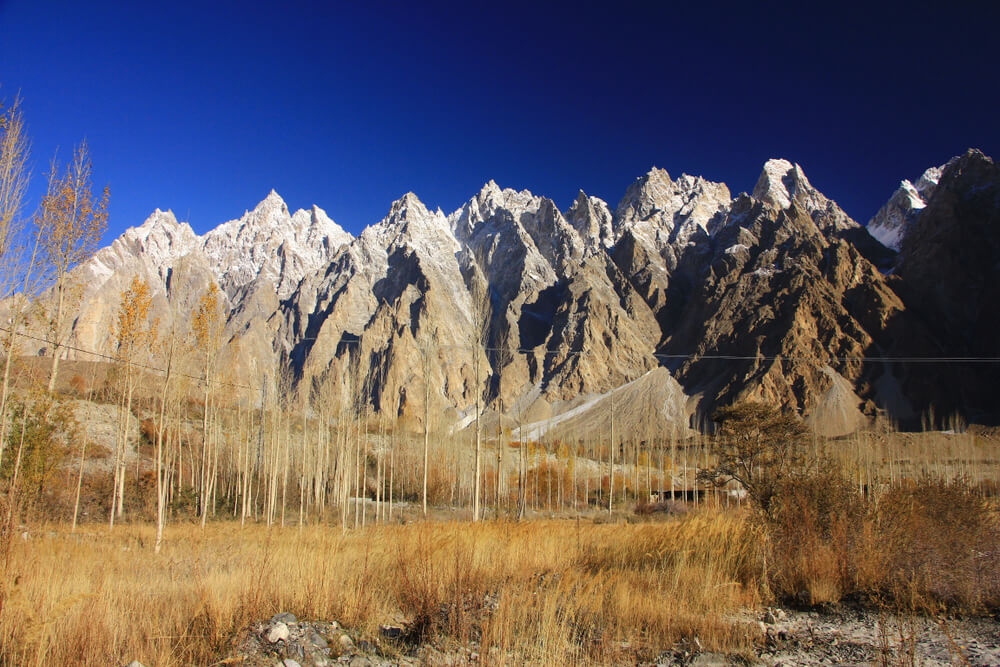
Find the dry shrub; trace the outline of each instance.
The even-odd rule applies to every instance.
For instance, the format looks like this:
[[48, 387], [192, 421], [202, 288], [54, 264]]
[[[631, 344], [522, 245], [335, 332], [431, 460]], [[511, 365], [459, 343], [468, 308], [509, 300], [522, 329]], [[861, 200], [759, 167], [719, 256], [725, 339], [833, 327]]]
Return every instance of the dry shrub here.
[[158, 428], [156, 422], [151, 418], [146, 418], [141, 420], [139, 424], [140, 428], [140, 433], [147, 443], [155, 443], [157, 439]]
[[996, 520], [983, 500], [964, 479], [944, 480], [925, 478], [918, 481], [892, 488], [881, 498], [876, 510], [881, 548], [887, 555], [889, 577], [885, 585], [895, 598], [918, 607], [933, 607], [940, 605], [971, 612], [1000, 608], [1000, 533]]
[[85, 379], [79, 374], [74, 374], [69, 381], [70, 389], [78, 396], [83, 397], [87, 391], [87, 384]]
[[976, 485], [976, 492], [984, 498], [989, 498], [993, 499], [1000, 498], [1000, 482], [992, 479], [982, 479]]
[[801, 476], [783, 485], [775, 506], [774, 520], [770, 527], [773, 559], [771, 581], [774, 592], [781, 597], [809, 605], [838, 601], [854, 587], [852, 583], [857, 541], [855, 533], [863, 524], [865, 511], [860, 494], [837, 471], [829, 470]]
[[965, 480], [943, 481], [928, 478], [895, 486], [874, 497], [863, 498], [854, 485], [834, 469], [798, 479], [782, 492], [773, 523], [769, 524], [771, 561], [770, 580], [772, 591], [779, 597], [799, 604], [812, 605], [849, 598], [878, 601], [909, 610], [932, 610], [942, 607], [974, 613], [999, 606], [1000, 600], [1000, 534], [985, 502]]

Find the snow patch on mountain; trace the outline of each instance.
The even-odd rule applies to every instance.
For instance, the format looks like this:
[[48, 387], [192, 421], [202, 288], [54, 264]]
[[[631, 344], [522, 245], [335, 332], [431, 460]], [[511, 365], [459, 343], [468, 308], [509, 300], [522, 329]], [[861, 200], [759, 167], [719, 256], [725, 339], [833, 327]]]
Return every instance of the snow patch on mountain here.
[[223, 223], [203, 236], [203, 249], [214, 271], [220, 278], [220, 285], [230, 297], [241, 287], [262, 278], [270, 280], [281, 299], [287, 298], [307, 272], [314, 270], [329, 261], [335, 250], [353, 238], [326, 215], [325, 211], [315, 206], [308, 211], [300, 210], [292, 214], [283, 199], [273, 190], [251, 211], [247, 211], [240, 218]]
[[765, 164], [752, 194], [753, 198], [783, 210], [790, 208], [794, 202], [806, 210], [820, 229], [837, 232], [859, 227], [838, 205], [813, 187], [799, 165], [784, 159], [770, 159]]
[[84, 267], [89, 273], [87, 283], [88, 289], [97, 288], [118, 271], [137, 263], [151, 273], [165, 280], [167, 272], [176, 261], [199, 246], [199, 238], [186, 222], [178, 222], [172, 211], [163, 211], [158, 208], [139, 227], [130, 227], [109, 246], [98, 251]]
[[699, 236], [708, 236], [729, 209], [732, 200], [728, 187], [724, 184], [684, 174], [674, 182], [666, 170], [654, 167], [644, 176], [636, 180], [628, 189], [616, 209], [614, 222], [617, 241], [627, 229], [654, 248], [666, 245], [685, 245], [695, 240]]
[[915, 183], [904, 179], [899, 187], [869, 222], [867, 228], [869, 233], [884, 246], [898, 252], [907, 231], [925, 207], [936, 187], [947, 164], [927, 169]]
[[156, 209], [140, 226], [129, 228], [109, 246], [98, 251], [81, 269], [87, 276], [88, 290], [96, 289], [119, 271], [157, 277], [165, 284], [173, 268], [181, 258], [199, 254], [231, 300], [240, 288], [261, 279], [269, 280], [281, 299], [287, 298], [304, 276], [326, 265], [337, 249], [354, 239], [338, 225], [318, 206], [290, 213], [283, 199], [273, 190], [256, 207], [239, 218], [224, 223], [199, 237], [187, 222], [178, 222], [173, 212]]

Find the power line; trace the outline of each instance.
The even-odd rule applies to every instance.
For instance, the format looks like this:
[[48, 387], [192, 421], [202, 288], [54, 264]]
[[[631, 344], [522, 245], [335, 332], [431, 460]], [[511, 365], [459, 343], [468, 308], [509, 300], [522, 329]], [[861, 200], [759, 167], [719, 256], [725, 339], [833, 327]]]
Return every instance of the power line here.
[[[693, 353], [681, 354], [650, 353], [653, 358], [668, 360], [703, 360], [777, 362], [784, 361], [809, 362], [911, 363], [962, 364], [987, 364], [1000, 363], [1000, 357], [918, 357], [912, 356], [904, 357], [882, 356], [877, 357], [859, 356], [834, 356], [823, 359], [811, 357], [772, 355], [718, 355]], [[58, 344], [48, 338], [25, 331], [18, 331], [16, 335], [39, 342], [118, 363], [126, 362], [123, 358], [65, 343]], [[583, 356], [592, 353], [584, 350], [537, 350], [526, 348], [517, 348], [483, 347], [484, 352], [510, 351], [516, 354], [537, 355]], [[257, 390], [254, 386], [219, 380], [210, 381], [219, 386]], [[148, 371], [166, 374], [166, 369], [139, 362], [131, 362], [134, 366]], [[438, 344], [429, 347], [435, 349], [474, 349], [475, 346], [456, 344]], [[206, 378], [180, 372], [173, 372], [178, 376], [206, 383]], [[355, 340], [340, 340], [337, 345], [361, 345], [364, 335]], [[15, 333], [12, 329], [0, 326], [0, 332]], [[303, 338], [302, 341], [315, 341], [317, 338]]]
[[[957, 356], [945, 357], [857, 356], [833, 356], [822, 359], [815, 357], [775, 355], [734, 355], [689, 353], [683, 354], [650, 353], [650, 356], [660, 359], [673, 359], [677, 360], [694, 359], [700, 360], [761, 361], [793, 361], [804, 362], [831, 361], [854, 362], [891, 363], [1000, 363], [1000, 357], [965, 357]], [[557, 350], [537, 350], [529, 348], [514, 348], [509, 351], [514, 353], [529, 355], [541, 354], [546, 355], [581, 356], [591, 353], [584, 350], [561, 351]], [[471, 349], [475, 346], [456, 344], [439, 344], [428, 347], [435, 349], [447, 348], [464, 349]], [[483, 347], [486, 352], [507, 351], [509, 348], [491, 347]], [[342, 341], [343, 344], [356, 344], [360, 341]]]
[[[903, 357], [883, 356], [877, 357], [855, 356], [832, 356], [827, 358], [828, 361], [857, 362], [900, 363], [1000, 363], [1000, 357]], [[654, 357], [669, 359], [688, 359], [745, 360], [770, 361], [820, 361], [817, 357], [775, 356], [706, 355], [690, 354], [653, 354]]]
[[[64, 343], [59, 343], [58, 347], [69, 350], [98, 357], [113, 362], [123, 363], [127, 360], [122, 358]], [[15, 335], [32, 340], [52, 345], [58, 345], [55, 341], [23, 331], [18, 331]], [[166, 374], [167, 370], [139, 362], [132, 361], [132, 365], [144, 370]], [[252, 386], [217, 380], [211, 382], [220, 386], [250, 389], [257, 389]], [[172, 374], [182, 377], [199, 381], [208, 381], [204, 378], [173, 370]], [[15, 333], [12, 329], [0, 326], [0, 331], [7, 333]]]

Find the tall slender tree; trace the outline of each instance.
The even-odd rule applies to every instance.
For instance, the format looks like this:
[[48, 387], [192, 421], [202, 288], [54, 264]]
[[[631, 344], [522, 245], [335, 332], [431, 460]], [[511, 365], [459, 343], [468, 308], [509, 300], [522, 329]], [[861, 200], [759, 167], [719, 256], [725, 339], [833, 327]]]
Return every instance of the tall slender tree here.
[[431, 382], [430, 378], [431, 370], [432, 353], [436, 354], [433, 336], [429, 336], [430, 340], [424, 343], [420, 348], [424, 395], [423, 400], [423, 454], [422, 477], [422, 509], [425, 519], [428, 512], [428, 481], [429, 447], [431, 388]]
[[127, 450], [133, 397], [141, 359], [153, 341], [156, 324], [148, 321], [151, 302], [150, 286], [136, 275], [132, 280], [128, 289], [122, 292], [115, 328], [116, 339], [121, 369], [121, 413], [119, 433], [115, 457], [114, 482], [112, 493], [112, 505], [109, 522], [113, 529], [116, 514], [120, 517], [123, 510], [123, 503], [125, 472], [125, 455]]
[[52, 347], [52, 358], [48, 389], [54, 392], [60, 359], [73, 322], [66, 316], [71, 311], [70, 302], [78, 298], [81, 286], [73, 283], [71, 270], [89, 258], [96, 250], [107, 225], [109, 192], [107, 186], [99, 197], [92, 190], [92, 166], [87, 143], [83, 141], [75, 151], [73, 160], [64, 173], [59, 174], [58, 162], [53, 160], [48, 189], [42, 201], [38, 233], [45, 266], [51, 271], [52, 285], [50, 302], [47, 309], [47, 317]]
[[504, 414], [503, 389], [503, 371], [514, 359], [509, 324], [504, 321], [494, 352], [494, 364], [497, 375], [497, 393], [495, 402], [497, 410], [497, 463], [496, 490], [496, 509], [499, 514], [501, 507], [501, 503], [505, 493], [503, 467], [504, 444], [503, 435], [503, 418]]
[[156, 538], [154, 550], [157, 554], [161, 549], [165, 519], [166, 497], [166, 470], [164, 466], [164, 438], [166, 430], [166, 412], [174, 364], [174, 357], [176, 337], [174, 328], [172, 323], [169, 336], [163, 345], [164, 359], [166, 363], [165, 375], [161, 391], [160, 399], [159, 418], [156, 425], [156, 441], [155, 464], [157, 504], [157, 525]]
[[213, 456], [210, 422], [217, 356], [222, 343], [222, 333], [224, 322], [220, 292], [218, 286], [212, 281], [200, 298], [192, 320], [195, 350], [201, 355], [202, 363], [203, 399], [204, 403], [202, 428], [203, 442], [201, 468], [201, 486], [200, 493], [201, 525], [205, 527], [216, 471]]
[[35, 256], [34, 252], [27, 253], [28, 237], [26, 220], [22, 215], [30, 174], [28, 163], [31, 146], [26, 135], [20, 99], [16, 97], [11, 104], [0, 111], [0, 299], [7, 304], [9, 329], [1, 333], [5, 357], [2, 386], [0, 390], [0, 462], [7, 442], [7, 412], [12, 361], [16, 350], [18, 329], [25, 315], [31, 292], [29, 288]]
[[481, 463], [481, 421], [484, 377], [484, 364], [492, 311], [489, 287], [485, 279], [477, 269], [472, 276], [472, 307], [471, 311], [472, 321], [469, 342], [475, 380], [474, 388], [475, 398], [475, 448], [473, 494], [473, 521], [479, 521], [481, 517], [482, 478]]

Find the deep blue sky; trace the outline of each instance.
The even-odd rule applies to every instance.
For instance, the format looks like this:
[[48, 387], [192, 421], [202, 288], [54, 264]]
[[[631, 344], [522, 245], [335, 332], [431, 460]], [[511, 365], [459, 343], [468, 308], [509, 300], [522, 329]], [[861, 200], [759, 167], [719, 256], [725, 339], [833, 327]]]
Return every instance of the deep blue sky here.
[[783, 156], [801, 164], [812, 183], [864, 223], [899, 183], [973, 145], [1000, 157], [997, 3], [939, 3], [934, 9], [916, 9], [912, 3], [874, 9], [835, 2], [823, 14], [808, 3], [611, 3], [539, 6], [501, 1], [479, 10], [467, 3], [333, 2], [320, 11], [305, 3], [125, 3], [0, 0], [0, 96], [22, 93], [39, 183], [55, 148], [65, 157], [82, 137], [89, 139], [98, 185], [111, 185], [113, 235], [141, 222], [154, 207], [171, 208], [201, 232], [252, 207], [274, 187], [293, 209], [316, 203], [353, 234], [384, 216], [392, 200], [412, 189], [428, 206], [451, 212], [492, 177], [501, 185], [548, 195], [565, 209], [580, 188], [616, 204], [630, 182], [654, 165], [726, 182], [734, 192], [752, 189], [764, 160]]

